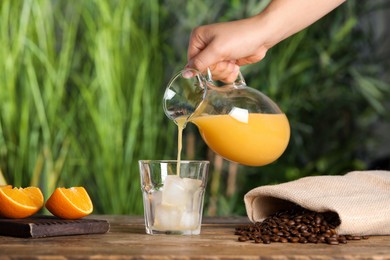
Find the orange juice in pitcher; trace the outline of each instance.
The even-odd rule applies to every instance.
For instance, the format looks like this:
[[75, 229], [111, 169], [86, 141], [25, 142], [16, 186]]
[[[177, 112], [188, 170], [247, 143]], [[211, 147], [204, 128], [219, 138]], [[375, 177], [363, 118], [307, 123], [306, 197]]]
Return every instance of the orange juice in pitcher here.
[[203, 139], [210, 148], [218, 154], [227, 159], [244, 165], [253, 166], [260, 166], [268, 164], [279, 158], [286, 148], [289, 140], [290, 132], [289, 124], [287, 118], [284, 114], [268, 114], [250, 113], [248, 116], [248, 122], [241, 122], [229, 115], [213, 115], [194, 118], [191, 120], [198, 128]]
[[[236, 82], [219, 87], [214, 85], [211, 79], [211, 75], [207, 78], [197, 71], [192, 69], [186, 69], [175, 76], [169, 84], [164, 96], [164, 110], [167, 116], [177, 124], [179, 119], [183, 128], [187, 122], [194, 123], [198, 128], [203, 139], [210, 149], [228, 160], [250, 166], [262, 166], [273, 162], [281, 156], [287, 147], [290, 136], [290, 126], [286, 116], [273, 101], [259, 91], [247, 86], [240, 73]], [[191, 70], [192, 78], [185, 77], [187, 70]]]

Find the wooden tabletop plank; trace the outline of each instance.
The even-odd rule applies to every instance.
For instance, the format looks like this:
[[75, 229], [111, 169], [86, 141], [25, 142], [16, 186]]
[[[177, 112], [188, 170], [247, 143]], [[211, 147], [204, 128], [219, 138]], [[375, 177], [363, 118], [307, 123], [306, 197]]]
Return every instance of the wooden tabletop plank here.
[[384, 259], [390, 259], [390, 236], [372, 236], [368, 240], [348, 241], [348, 244], [333, 245], [321, 244], [308, 244], [272, 243], [268, 245], [249, 242], [238, 242], [233, 229], [240, 223], [248, 222], [247, 218], [205, 218], [201, 234], [192, 236], [164, 235], [146, 235], [144, 227], [143, 218], [139, 217], [117, 216], [94, 216], [91, 218], [106, 219], [110, 222], [110, 231], [105, 234], [97, 234], [39, 238], [20, 238], [0, 236], [0, 260], [31, 259], [109, 259], [113, 260], [120, 259], [178, 259], [189, 259], [193, 260], [208, 259], [216, 260], [221, 259], [243, 259], [247, 260], [258, 259]]

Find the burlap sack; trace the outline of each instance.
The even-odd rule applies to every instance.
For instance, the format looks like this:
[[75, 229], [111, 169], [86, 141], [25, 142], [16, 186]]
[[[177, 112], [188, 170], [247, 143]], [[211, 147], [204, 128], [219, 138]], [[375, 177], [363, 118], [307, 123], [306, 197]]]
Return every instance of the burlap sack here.
[[324, 212], [331, 211], [337, 213], [341, 222], [337, 229], [338, 234], [365, 235], [390, 235], [390, 171], [354, 171], [342, 176], [319, 176], [307, 177], [281, 184], [262, 186], [249, 191], [244, 198], [246, 208], [249, 219], [254, 222], [261, 221], [268, 216], [275, 212], [288, 207], [295, 203], [307, 209], [318, 212]]

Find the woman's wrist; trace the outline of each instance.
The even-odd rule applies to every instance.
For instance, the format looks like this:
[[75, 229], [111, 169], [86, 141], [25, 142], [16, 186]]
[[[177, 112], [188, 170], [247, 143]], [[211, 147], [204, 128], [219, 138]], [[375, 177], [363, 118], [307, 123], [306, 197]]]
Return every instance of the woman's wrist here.
[[307, 27], [325, 15], [344, 2], [346, 1], [344, 0], [272, 0], [268, 6], [259, 14], [253, 17], [253, 19], [260, 36], [264, 39], [264, 43], [266, 47], [270, 48], [285, 39]]
[[253, 32], [255, 36], [256, 41], [259, 43], [259, 47], [263, 47], [269, 49], [287, 37], [287, 32], [285, 27], [280, 19], [275, 20], [272, 14], [267, 11], [263, 11], [263, 12], [250, 18], [253, 28]]

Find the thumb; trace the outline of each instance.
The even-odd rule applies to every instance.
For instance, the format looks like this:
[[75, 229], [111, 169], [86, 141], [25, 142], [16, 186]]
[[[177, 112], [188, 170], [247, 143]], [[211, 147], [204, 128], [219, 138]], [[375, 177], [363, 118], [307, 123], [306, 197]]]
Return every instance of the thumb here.
[[206, 71], [207, 68], [221, 61], [220, 57], [218, 57], [217, 52], [209, 45], [204, 49], [196, 55], [191, 58], [188, 62], [187, 66], [186, 67], [194, 68], [202, 72]]

